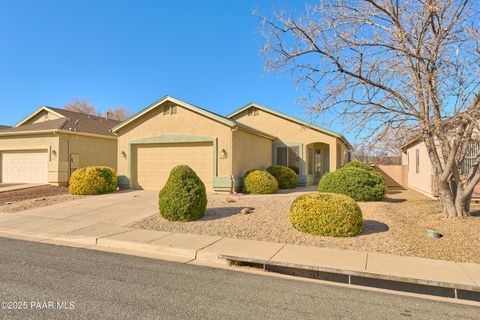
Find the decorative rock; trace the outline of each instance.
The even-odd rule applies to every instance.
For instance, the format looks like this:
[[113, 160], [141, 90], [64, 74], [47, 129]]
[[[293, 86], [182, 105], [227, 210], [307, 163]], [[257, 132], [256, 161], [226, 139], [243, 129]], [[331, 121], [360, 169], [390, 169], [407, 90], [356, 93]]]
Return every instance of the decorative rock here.
[[241, 210], [241, 214], [246, 215], [252, 213], [252, 210], [249, 208], [244, 208]]
[[235, 199], [228, 197], [226, 199], [227, 204], [228, 203], [234, 203], [237, 201]]

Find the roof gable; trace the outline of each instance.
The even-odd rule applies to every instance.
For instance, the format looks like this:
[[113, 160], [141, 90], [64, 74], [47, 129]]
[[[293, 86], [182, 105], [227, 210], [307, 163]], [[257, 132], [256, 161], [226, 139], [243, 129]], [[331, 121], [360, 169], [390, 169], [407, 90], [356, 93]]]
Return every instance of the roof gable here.
[[170, 102], [187, 109], [230, 127], [234, 127], [236, 125], [235, 122], [227, 118], [212, 112], [188, 103], [184, 101], [175, 98], [167, 95], [150, 105], [145, 108], [126, 120], [113, 128], [112, 131], [117, 132], [118, 130], [135, 121], [147, 113], [159, 107], [166, 102]]
[[[103, 117], [76, 112], [52, 107], [42, 106], [15, 126], [14, 127], [1, 129], [1, 133], [18, 132], [29, 132], [51, 130], [60, 130], [74, 132], [108, 136], [115, 136], [111, 130], [114, 126], [118, 125], [120, 121], [109, 119]], [[42, 121], [30, 123], [37, 116], [46, 112], [56, 115], [55, 119], [46, 119]]]
[[230, 119], [248, 109], [253, 108], [257, 108], [264, 111], [281, 118], [300, 124], [304, 126], [312, 129], [338, 138], [342, 140], [349, 148], [353, 148], [346, 138], [342, 135], [338, 133], [322, 127], [313, 124], [283, 113], [278, 111], [256, 103], [255, 102], [251, 102], [240, 108], [234, 111], [227, 116]]
[[38, 109], [22, 120], [17, 124], [13, 127], [17, 127], [29, 124], [28, 122], [33, 119], [37, 116], [43, 113], [49, 113], [54, 115], [58, 118], [62, 118], [65, 117], [61, 114], [57, 112], [46, 106], [43, 106]]

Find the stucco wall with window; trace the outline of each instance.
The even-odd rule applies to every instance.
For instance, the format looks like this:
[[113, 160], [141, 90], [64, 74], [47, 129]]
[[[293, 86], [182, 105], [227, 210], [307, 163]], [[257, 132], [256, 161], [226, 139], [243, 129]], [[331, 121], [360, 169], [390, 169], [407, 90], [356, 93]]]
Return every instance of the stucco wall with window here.
[[[330, 148], [328, 152], [323, 153], [322, 161], [328, 161], [329, 170], [334, 170], [345, 163], [344, 154], [347, 148], [341, 140], [333, 136], [308, 127], [297, 122], [291, 121], [261, 109], [256, 111], [254, 108], [249, 108], [233, 116], [232, 119], [248, 126], [267, 133], [278, 138], [274, 143], [273, 158], [274, 163], [277, 163], [278, 157], [281, 157], [284, 151], [282, 148], [286, 146], [291, 147], [293, 152], [298, 152], [298, 163], [300, 174], [307, 183], [313, 182], [313, 175], [308, 175], [308, 168], [307, 164], [308, 154], [308, 146], [317, 143], [323, 143]], [[287, 150], [287, 158], [289, 152]], [[324, 158], [328, 155], [328, 159]]]
[[424, 192], [428, 194], [432, 194], [432, 184], [433, 176], [431, 163], [429, 158], [425, 144], [422, 142], [412, 146], [406, 150], [406, 154], [403, 156], [403, 161], [405, 161], [408, 166], [408, 172], [407, 176], [408, 186], [419, 191]]

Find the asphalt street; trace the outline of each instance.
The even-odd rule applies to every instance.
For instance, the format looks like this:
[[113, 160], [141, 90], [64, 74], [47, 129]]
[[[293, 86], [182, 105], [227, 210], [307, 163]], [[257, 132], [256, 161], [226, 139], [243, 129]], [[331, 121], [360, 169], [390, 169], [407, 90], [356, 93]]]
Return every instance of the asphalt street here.
[[456, 304], [355, 289], [249, 273], [184, 264], [111, 253], [0, 238], [0, 298], [1, 302], [0, 319], [243, 319], [469, 319], [480, 319], [480, 308]]

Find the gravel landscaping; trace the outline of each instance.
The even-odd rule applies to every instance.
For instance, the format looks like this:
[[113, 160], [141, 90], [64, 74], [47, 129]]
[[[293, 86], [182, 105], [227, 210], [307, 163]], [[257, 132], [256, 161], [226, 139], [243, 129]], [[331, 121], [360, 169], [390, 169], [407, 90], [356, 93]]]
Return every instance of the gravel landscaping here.
[[5, 192], [0, 193], [0, 213], [13, 213], [35, 208], [48, 206], [59, 203], [81, 199], [84, 196], [75, 196], [68, 194], [68, 187], [44, 186]]
[[[208, 208], [204, 218], [190, 222], [168, 222], [156, 214], [130, 226], [136, 228], [145, 229], [210, 235], [234, 238], [270, 241], [310, 246], [329, 247], [362, 251], [387, 253], [399, 255], [415, 256], [464, 262], [480, 263], [480, 206], [476, 204], [472, 205], [476, 211], [473, 217], [459, 220], [449, 220], [442, 217], [439, 203], [411, 190], [390, 191], [382, 202], [359, 203], [363, 213], [365, 230], [362, 235], [350, 238], [336, 238], [308, 235], [295, 230], [290, 224], [288, 217], [290, 204], [296, 197], [287, 195], [265, 196], [239, 196], [209, 195]], [[429, 239], [424, 235], [428, 229], [438, 230], [444, 236], [439, 239]], [[252, 212], [248, 214], [241, 214], [243, 208], [250, 208]]]

